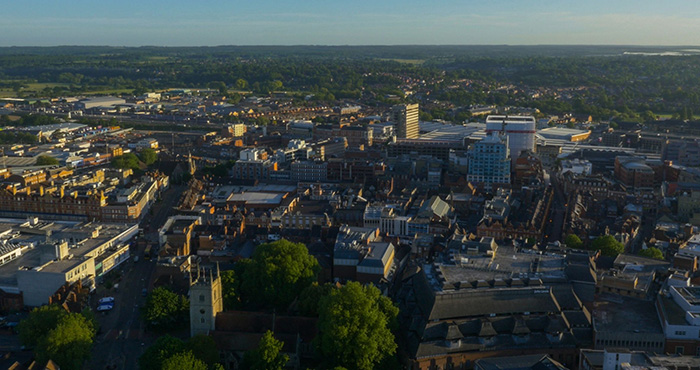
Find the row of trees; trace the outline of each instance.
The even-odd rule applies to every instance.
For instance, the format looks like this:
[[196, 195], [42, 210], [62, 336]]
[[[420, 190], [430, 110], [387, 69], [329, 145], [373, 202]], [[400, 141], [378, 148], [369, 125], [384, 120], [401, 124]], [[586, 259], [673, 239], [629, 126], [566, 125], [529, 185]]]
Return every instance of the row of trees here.
[[[602, 255], [607, 256], [614, 257], [621, 253], [623, 253], [625, 248], [623, 244], [610, 235], [606, 235], [598, 237], [591, 242], [589, 249], [596, 251], [600, 250]], [[583, 241], [576, 234], [570, 234], [566, 236], [564, 243], [567, 247], [577, 249], [584, 247]], [[657, 248], [653, 247], [640, 250], [638, 254], [644, 257], [656, 259], [664, 259], [663, 252]]]

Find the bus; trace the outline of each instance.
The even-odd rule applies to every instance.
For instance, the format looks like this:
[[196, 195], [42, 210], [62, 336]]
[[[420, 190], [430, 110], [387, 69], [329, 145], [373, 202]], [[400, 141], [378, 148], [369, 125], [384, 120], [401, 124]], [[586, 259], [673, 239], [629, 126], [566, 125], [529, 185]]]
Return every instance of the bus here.
[[149, 260], [151, 257], [151, 244], [148, 244], [145, 249], [144, 254], [144, 259]]

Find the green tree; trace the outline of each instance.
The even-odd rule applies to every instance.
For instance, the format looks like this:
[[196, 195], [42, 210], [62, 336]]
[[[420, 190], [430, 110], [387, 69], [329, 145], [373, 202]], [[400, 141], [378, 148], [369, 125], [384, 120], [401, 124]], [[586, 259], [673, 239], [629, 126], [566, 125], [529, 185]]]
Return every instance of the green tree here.
[[149, 148], [145, 148], [140, 151], [139, 155], [139, 159], [145, 164], [149, 166], [156, 162], [158, 158], [158, 154], [157, 153], [154, 149]]
[[307, 247], [301, 243], [293, 243], [283, 239], [270, 243], [265, 243], [256, 247], [250, 264], [244, 269], [241, 281], [241, 288], [244, 294], [252, 303], [262, 306], [273, 306], [279, 308], [286, 308], [302, 291], [316, 280], [320, 267], [315, 257], [309, 255]]
[[239, 280], [236, 275], [235, 271], [231, 270], [226, 270], [220, 272], [222, 287], [222, 294], [224, 310], [232, 310], [238, 307], [240, 301], [239, 296], [240, 284]]
[[313, 284], [302, 291], [299, 297], [298, 303], [299, 309], [301, 314], [307, 316], [318, 316], [319, 312], [319, 305], [322, 298], [330, 294], [330, 292], [336, 287], [330, 283], [319, 285], [316, 281]]
[[163, 287], [158, 287], [151, 292], [148, 296], [145, 304], [142, 310], [142, 316], [147, 325], [155, 329], [168, 329], [180, 326], [187, 321], [189, 313], [189, 302], [186, 297], [175, 293]]
[[244, 79], [240, 78], [236, 80], [235, 85], [236, 89], [239, 90], [243, 90], [248, 88], [248, 82]]
[[649, 247], [651, 248], [642, 249], [638, 254], [643, 257], [651, 258], [656, 259], [663, 260], [664, 258], [663, 252], [657, 248], [653, 247]]
[[45, 305], [32, 310], [26, 319], [20, 321], [18, 328], [19, 336], [21, 341], [25, 346], [32, 347], [36, 346], [41, 339], [51, 330], [55, 328], [58, 324], [67, 314], [64, 309], [56, 305]]
[[213, 369], [220, 361], [220, 357], [216, 343], [212, 337], [205, 335], [196, 335], [188, 340], [185, 344], [185, 347], [193, 353], [195, 357], [205, 363], [209, 368]]
[[395, 321], [398, 314], [398, 310], [389, 299], [381, 295], [380, 291], [375, 286], [364, 286], [356, 282], [349, 282], [346, 286], [334, 290], [321, 300], [318, 325], [319, 333], [316, 339], [320, 355], [327, 367], [342, 366], [348, 369], [368, 370], [372, 369], [385, 358], [395, 354], [397, 346], [390, 328], [391, 323]]
[[121, 156], [114, 157], [112, 160], [112, 166], [119, 169], [131, 169], [135, 170], [140, 168], [139, 163], [139, 159], [134, 153], [128, 153]]
[[163, 362], [162, 370], [208, 370], [207, 365], [201, 360], [195, 357], [192, 351], [184, 351], [176, 354], [170, 357]]
[[91, 349], [95, 333], [91, 329], [91, 325], [85, 317], [79, 314], [68, 314], [63, 318], [53, 330], [49, 331], [45, 338], [40, 341], [35, 351], [40, 362], [45, 363], [50, 359], [54, 361], [63, 369], [81, 369], [84, 361], [90, 357]]
[[169, 358], [178, 353], [185, 351], [185, 344], [181, 339], [173, 337], [169, 335], [165, 335], [157, 338], [154, 344], [147, 348], [146, 350], [139, 359], [139, 368], [142, 370], [159, 370], [164, 368], [163, 363]]
[[289, 360], [289, 358], [286, 354], [280, 353], [283, 347], [284, 343], [274, 338], [273, 333], [268, 330], [261, 339], [256, 349], [246, 352], [243, 361], [243, 368], [253, 370], [281, 370]]
[[566, 246], [570, 248], [577, 249], [581, 248], [583, 244], [582, 240], [576, 235], [574, 234], [570, 234], [568, 235], [567, 235], [564, 242]]
[[55, 158], [50, 156], [45, 155], [41, 155], [37, 158], [36, 165], [39, 166], [45, 166], [58, 165], [59, 161]]
[[603, 255], [607, 256], [614, 257], [623, 252], [624, 252], [624, 245], [616, 240], [613, 236], [609, 235], [597, 237], [592, 243], [592, 250], [600, 250]]

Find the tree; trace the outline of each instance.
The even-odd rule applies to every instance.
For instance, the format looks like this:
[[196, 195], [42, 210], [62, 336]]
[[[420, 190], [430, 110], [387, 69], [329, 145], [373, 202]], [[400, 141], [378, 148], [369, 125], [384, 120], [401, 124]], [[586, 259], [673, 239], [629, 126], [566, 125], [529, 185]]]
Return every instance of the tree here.
[[72, 313], [65, 316], [53, 330], [49, 331], [45, 338], [39, 342], [35, 351], [41, 363], [45, 363], [50, 359], [56, 362], [63, 369], [81, 369], [85, 360], [90, 357], [91, 349], [95, 333], [91, 329], [91, 325], [85, 317], [79, 314]]
[[45, 305], [32, 310], [28, 317], [20, 322], [18, 326], [19, 337], [21, 341], [25, 346], [32, 347], [36, 346], [41, 339], [51, 330], [54, 329], [67, 313], [64, 309], [56, 305]]
[[50, 156], [45, 155], [41, 155], [37, 158], [36, 165], [39, 166], [47, 166], [58, 165], [59, 161], [55, 158]]
[[145, 148], [140, 151], [139, 155], [139, 159], [145, 164], [149, 166], [157, 161], [158, 157], [158, 155], [156, 151], [150, 148]]
[[220, 361], [220, 355], [216, 343], [212, 337], [205, 335], [196, 335], [188, 340], [185, 344], [185, 347], [193, 353], [195, 357], [205, 363], [208, 367], [213, 369]]
[[592, 250], [600, 250], [603, 255], [607, 256], [614, 257], [623, 252], [624, 252], [624, 245], [616, 240], [613, 236], [609, 235], [597, 237], [592, 243]]
[[160, 370], [171, 369], [168, 364], [168, 361], [182, 353], [189, 353], [195, 356], [198, 361], [202, 362], [204, 366], [214, 370], [219, 368], [219, 354], [216, 345], [211, 337], [203, 335], [198, 335], [189, 339], [186, 343], [179, 339], [169, 335], [165, 335], [158, 338], [155, 343], [144, 352], [139, 359], [139, 368], [142, 370]]
[[321, 285], [315, 282], [313, 284], [302, 291], [299, 297], [298, 303], [299, 309], [301, 314], [307, 316], [318, 316], [319, 312], [319, 305], [322, 298], [330, 294], [330, 292], [336, 287], [329, 283]]
[[663, 260], [664, 258], [663, 252], [657, 248], [653, 247], [649, 247], [651, 248], [642, 249], [638, 254], [643, 257], [651, 258], [656, 259]]
[[208, 370], [207, 365], [202, 361], [195, 357], [192, 351], [184, 351], [186, 352], [181, 352], [174, 355], [165, 360], [162, 367], [163, 370]]
[[112, 166], [119, 169], [131, 169], [135, 170], [140, 168], [139, 163], [139, 159], [134, 153], [128, 153], [121, 156], [114, 157], [112, 160]]
[[148, 296], [145, 304], [142, 310], [142, 317], [151, 328], [158, 329], [169, 329], [179, 326], [187, 321], [189, 313], [189, 302], [186, 297], [177, 294], [163, 287], [158, 287], [151, 292]]
[[280, 353], [283, 347], [284, 343], [274, 338], [273, 333], [268, 330], [261, 339], [256, 349], [246, 352], [243, 361], [243, 368], [253, 370], [282, 370], [289, 360], [289, 358], [286, 354]]
[[235, 271], [231, 270], [225, 270], [220, 273], [221, 280], [222, 286], [222, 294], [224, 310], [233, 310], [238, 306], [240, 301], [239, 296], [240, 285], [239, 280], [236, 276]]
[[342, 366], [348, 369], [371, 370], [386, 357], [394, 355], [397, 347], [389, 327], [390, 323], [395, 322], [398, 310], [388, 298], [381, 295], [380, 291], [375, 286], [364, 286], [356, 282], [350, 282], [342, 288], [333, 290], [330, 294], [321, 299], [318, 325], [319, 333], [316, 339], [320, 355], [326, 363], [324, 367]]
[[303, 243], [294, 243], [283, 239], [270, 243], [258, 245], [253, 255], [251, 263], [244, 269], [241, 281], [241, 288], [244, 294], [252, 303], [262, 306], [273, 306], [279, 308], [286, 308], [302, 291], [316, 280], [320, 267], [316, 258], [308, 254], [308, 248]]
[[582, 240], [576, 235], [574, 234], [571, 234], [567, 235], [564, 242], [567, 247], [575, 249], [581, 248], [583, 244]]

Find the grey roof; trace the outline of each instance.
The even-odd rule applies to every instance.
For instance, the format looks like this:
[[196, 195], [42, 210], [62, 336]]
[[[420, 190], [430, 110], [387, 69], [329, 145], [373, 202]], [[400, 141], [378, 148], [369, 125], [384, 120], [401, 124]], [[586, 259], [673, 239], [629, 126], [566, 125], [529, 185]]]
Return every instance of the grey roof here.
[[525, 288], [509, 288], [505, 289], [471, 290], [452, 293], [436, 294], [435, 302], [428, 316], [429, 320], [482, 316], [488, 314], [502, 315], [528, 312], [532, 313], [539, 312], [555, 312], [559, 309], [549, 289]]
[[567, 369], [566, 367], [550, 358], [548, 355], [538, 354], [528, 355], [504, 357], [499, 357], [480, 359], [475, 362], [474, 370], [548, 370]]

